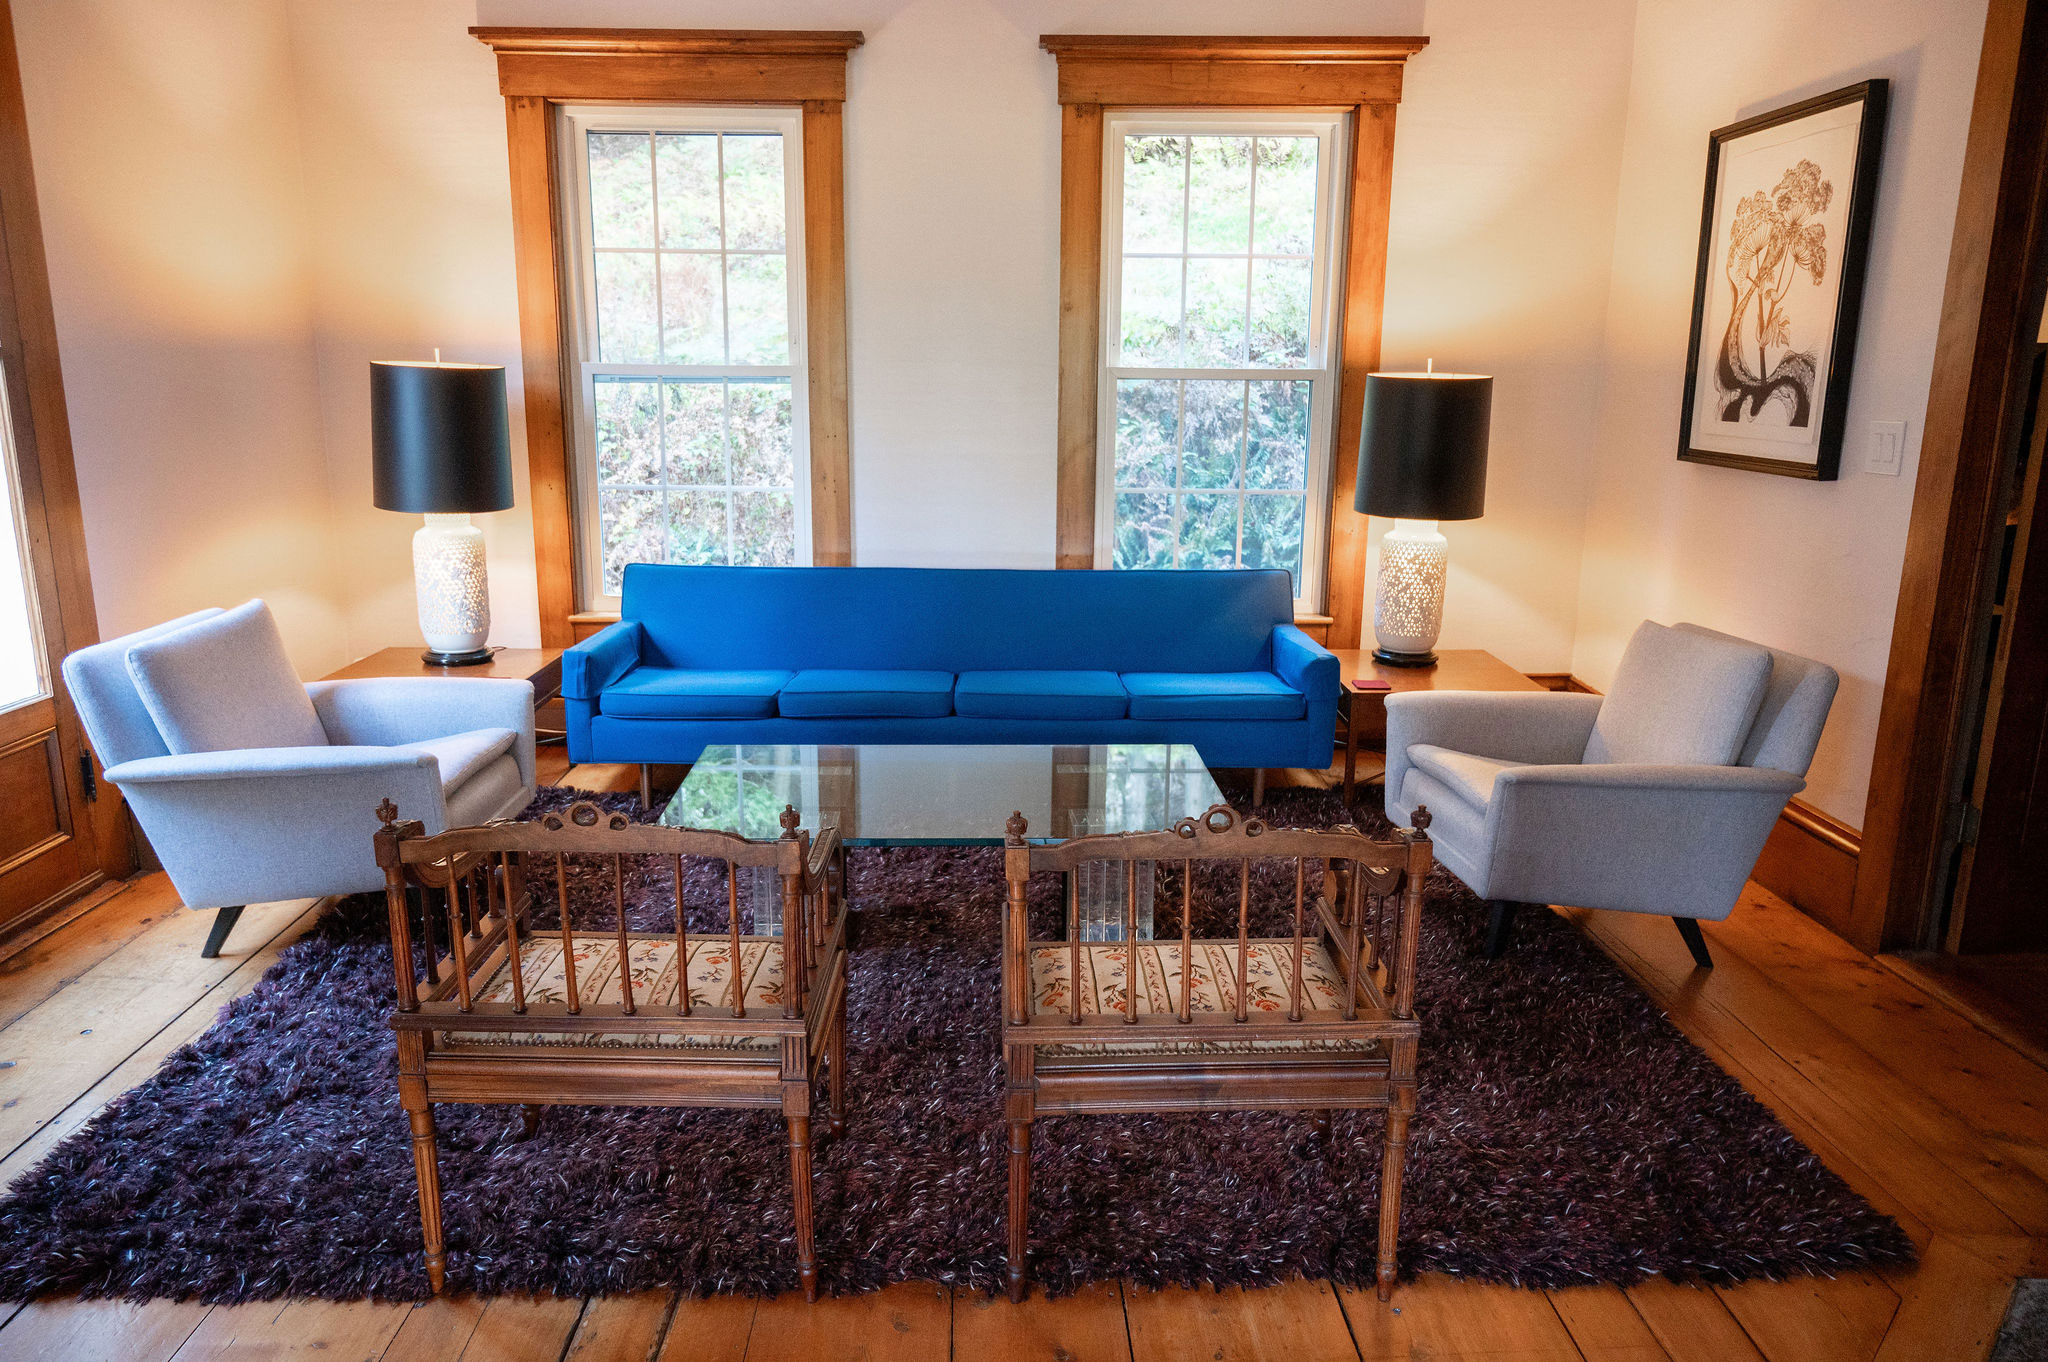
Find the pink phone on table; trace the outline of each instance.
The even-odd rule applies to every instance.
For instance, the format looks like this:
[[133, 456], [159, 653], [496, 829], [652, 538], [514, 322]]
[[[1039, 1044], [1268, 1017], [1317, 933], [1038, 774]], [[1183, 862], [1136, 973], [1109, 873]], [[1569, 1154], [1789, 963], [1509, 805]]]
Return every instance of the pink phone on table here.
[[1391, 691], [1391, 684], [1383, 680], [1368, 678], [1358, 678], [1352, 683], [1355, 688], [1362, 691]]

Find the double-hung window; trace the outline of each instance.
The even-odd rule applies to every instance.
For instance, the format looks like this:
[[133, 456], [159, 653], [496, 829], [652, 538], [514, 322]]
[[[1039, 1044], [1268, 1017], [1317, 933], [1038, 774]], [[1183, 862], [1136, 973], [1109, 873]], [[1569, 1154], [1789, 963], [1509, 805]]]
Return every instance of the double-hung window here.
[[573, 106], [562, 110], [561, 158], [573, 285], [575, 505], [583, 609], [616, 609], [624, 565], [636, 561], [694, 564], [787, 565], [811, 562], [800, 114], [796, 109]]
[[1343, 116], [1247, 112], [1187, 114], [1133, 112], [1105, 118], [1103, 301], [1096, 562], [1113, 568], [1284, 568], [1292, 574], [1299, 610], [1322, 610], [1337, 361], [1334, 266]]

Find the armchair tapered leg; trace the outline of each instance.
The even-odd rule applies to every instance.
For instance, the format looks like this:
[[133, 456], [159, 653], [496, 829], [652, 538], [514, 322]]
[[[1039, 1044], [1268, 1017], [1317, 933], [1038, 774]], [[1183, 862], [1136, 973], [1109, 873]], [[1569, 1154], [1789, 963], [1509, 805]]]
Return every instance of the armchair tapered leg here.
[[1488, 958], [1498, 958], [1504, 953], [1512, 933], [1514, 915], [1518, 904], [1501, 901], [1495, 901], [1490, 904], [1491, 915], [1483, 946], [1483, 955]]
[[1699, 969], [1712, 969], [1715, 964], [1710, 954], [1697, 920], [1676, 916], [1673, 920]]
[[812, 1188], [812, 1158], [810, 1142], [810, 1119], [808, 1115], [789, 1112], [787, 1118], [795, 1217], [795, 1233], [799, 1275], [807, 1301], [816, 1302], [818, 1295], [818, 1275], [815, 1257]]
[[213, 959], [219, 956], [233, 928], [244, 910], [244, 906], [222, 906], [215, 910], [215, 917], [201, 952], [202, 958]]

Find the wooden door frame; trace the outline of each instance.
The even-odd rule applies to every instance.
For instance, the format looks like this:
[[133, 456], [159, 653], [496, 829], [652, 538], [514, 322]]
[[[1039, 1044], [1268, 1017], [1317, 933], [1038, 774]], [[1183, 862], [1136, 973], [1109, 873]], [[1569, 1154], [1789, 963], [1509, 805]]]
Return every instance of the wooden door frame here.
[[1039, 44], [1057, 60], [1062, 123], [1058, 403], [1056, 477], [1056, 567], [1067, 569], [1095, 568], [1101, 323], [1103, 146], [1105, 110], [1129, 108], [1341, 109], [1353, 115], [1346, 215], [1336, 248], [1342, 262], [1340, 327], [1325, 590], [1329, 647], [1356, 648], [1362, 633], [1368, 519], [1352, 508], [1356, 465], [1345, 453], [1358, 445], [1365, 374], [1379, 365], [1395, 116], [1407, 59], [1427, 45], [1427, 37], [1190, 37], [1143, 35], [1044, 35]]
[[83, 763], [91, 760], [73, 704], [57, 667], [64, 656], [99, 640], [68, 417], [11, 8], [7, 0], [0, 0], [0, 353], [11, 351], [19, 361], [8, 367], [8, 395], [33, 584], [39, 605], [57, 751], [68, 801], [68, 835], [81, 841], [85, 873], [7, 925], [14, 936], [104, 880], [133, 873], [135, 856], [123, 805], [112, 788], [94, 777], [98, 798], [87, 795]]
[[2048, 0], [1991, 0], [1987, 16], [1874, 757], [1855, 892], [1846, 936], [1866, 952], [1926, 946], [1945, 886], [1947, 854], [1957, 840], [1963, 813], [1963, 776], [1974, 739], [1973, 698], [1984, 677], [1980, 622], [1998, 570], [1998, 547], [2008, 495], [2006, 449], [2017, 434], [2048, 266]]
[[570, 101], [801, 107], [812, 562], [841, 566], [852, 562], [842, 113], [848, 55], [864, 38], [854, 31], [519, 28], [476, 27], [469, 31], [496, 53], [501, 91], [506, 100], [524, 399], [542, 645], [567, 648], [576, 638], [576, 536], [572, 516], [571, 424], [565, 404], [575, 377], [563, 288], [568, 269], [562, 241], [555, 106]]

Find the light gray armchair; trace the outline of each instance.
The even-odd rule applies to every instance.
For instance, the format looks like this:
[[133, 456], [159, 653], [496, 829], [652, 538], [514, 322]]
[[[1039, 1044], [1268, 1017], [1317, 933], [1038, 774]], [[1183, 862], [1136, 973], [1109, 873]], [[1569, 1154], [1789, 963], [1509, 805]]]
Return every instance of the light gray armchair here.
[[1387, 702], [1387, 816], [1406, 824], [1419, 804], [1428, 806], [1437, 859], [1493, 907], [1485, 950], [1492, 956], [1504, 949], [1516, 905], [1527, 902], [1671, 915], [1701, 968], [1713, 964], [1696, 921], [1726, 918], [1788, 798], [1801, 789], [1839, 681], [1825, 664], [1692, 625], [1644, 623], [1632, 637], [1608, 694], [1427, 692], [1391, 695]]
[[203, 954], [216, 956], [247, 903], [379, 890], [385, 880], [374, 859], [375, 808], [387, 797], [433, 832], [515, 814], [530, 802], [536, 782], [532, 687], [521, 680], [418, 677], [299, 683], [266, 606], [259, 599], [231, 610], [207, 610], [78, 651], [64, 660], [63, 676], [108, 780], [119, 787], [186, 906], [219, 909]]

